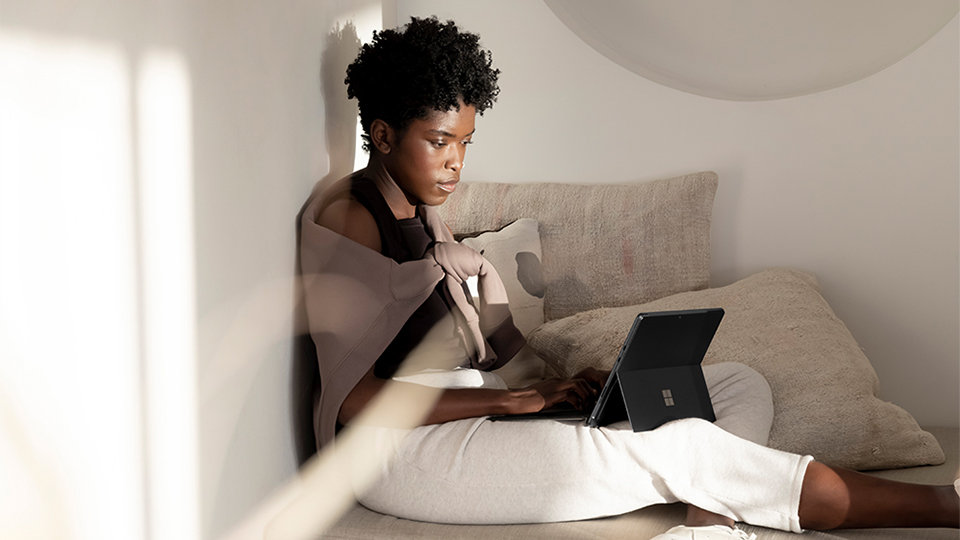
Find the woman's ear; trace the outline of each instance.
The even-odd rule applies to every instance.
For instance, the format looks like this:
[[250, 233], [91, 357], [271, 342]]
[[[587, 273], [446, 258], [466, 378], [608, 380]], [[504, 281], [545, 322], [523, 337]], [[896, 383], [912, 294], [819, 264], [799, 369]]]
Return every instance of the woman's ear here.
[[393, 129], [384, 121], [380, 119], [376, 119], [372, 121], [370, 128], [370, 139], [375, 149], [382, 154], [390, 154], [392, 143], [394, 139], [393, 134]]

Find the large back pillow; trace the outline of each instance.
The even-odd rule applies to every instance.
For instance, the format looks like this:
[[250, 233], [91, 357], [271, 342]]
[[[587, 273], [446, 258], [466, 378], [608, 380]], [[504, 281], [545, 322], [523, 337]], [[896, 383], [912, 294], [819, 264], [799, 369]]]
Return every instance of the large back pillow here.
[[920, 428], [914, 418], [904, 409], [878, 398], [879, 381], [875, 370], [843, 322], [836, 316], [821, 294], [816, 280], [811, 274], [787, 269], [773, 269], [755, 274], [728, 286], [678, 294], [640, 305], [588, 311], [547, 323], [530, 334], [529, 344], [560, 376], [569, 376], [588, 366], [610, 369], [637, 313], [681, 309], [723, 307], [726, 312], [703, 363], [740, 362], [760, 372], [770, 384], [774, 401], [775, 414], [769, 442], [770, 447], [803, 454], [812, 454], [816, 459], [835, 465], [859, 469], [878, 469], [944, 463], [944, 453], [934, 436]]
[[549, 320], [596, 308], [638, 304], [680, 292], [703, 289], [709, 284], [710, 228], [712, 206], [717, 187], [717, 175], [710, 171], [643, 183], [590, 185], [543, 183], [520, 184], [465, 182], [438, 210], [455, 235], [497, 230], [521, 218], [533, 218], [539, 222], [545, 285], [544, 316]]

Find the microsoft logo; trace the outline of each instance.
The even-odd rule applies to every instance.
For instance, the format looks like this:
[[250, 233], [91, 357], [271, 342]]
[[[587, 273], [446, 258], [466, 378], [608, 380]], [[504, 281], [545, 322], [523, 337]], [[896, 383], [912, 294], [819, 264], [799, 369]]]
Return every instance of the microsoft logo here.
[[665, 389], [661, 391], [664, 402], [667, 407], [675, 406], [675, 402], [672, 393], [671, 389]]

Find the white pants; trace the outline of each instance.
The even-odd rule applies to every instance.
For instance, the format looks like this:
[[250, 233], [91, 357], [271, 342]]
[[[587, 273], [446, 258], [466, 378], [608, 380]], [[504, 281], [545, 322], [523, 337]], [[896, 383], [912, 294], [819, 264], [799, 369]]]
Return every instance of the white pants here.
[[[703, 367], [717, 419], [715, 424], [697, 418], [674, 421], [651, 431], [636, 433], [624, 422], [601, 428], [548, 420], [493, 422], [477, 418], [419, 427], [408, 431], [376, 483], [357, 498], [364, 506], [382, 513], [415, 520], [461, 524], [497, 524], [569, 521], [621, 514], [654, 504], [682, 501], [743, 522], [801, 533], [797, 512], [803, 475], [812, 458], [765, 448], [773, 414], [769, 387], [763, 377], [744, 365], [728, 363]], [[398, 438], [384, 429], [383, 444], [395, 444]]]

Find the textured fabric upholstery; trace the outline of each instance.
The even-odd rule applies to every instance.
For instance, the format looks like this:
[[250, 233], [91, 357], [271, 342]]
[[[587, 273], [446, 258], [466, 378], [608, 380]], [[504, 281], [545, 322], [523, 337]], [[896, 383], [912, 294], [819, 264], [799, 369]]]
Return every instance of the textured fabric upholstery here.
[[568, 376], [588, 366], [610, 368], [637, 313], [666, 310], [723, 307], [726, 313], [703, 363], [732, 362], [747, 364], [766, 377], [774, 394], [775, 416], [769, 443], [771, 447], [808, 455], [831, 464], [858, 469], [874, 469], [943, 463], [944, 453], [932, 435], [920, 429], [913, 417], [900, 407], [876, 398], [879, 383], [877, 374], [849, 331], [820, 294], [814, 276], [794, 270], [777, 269], [761, 272], [726, 287], [683, 293], [637, 306], [593, 310], [545, 324], [528, 336], [530, 346], [561, 375]]
[[520, 218], [533, 218], [539, 222], [546, 290], [544, 310], [547, 321], [602, 306], [620, 306], [637, 304], [679, 292], [706, 288], [709, 283], [711, 210], [717, 187], [717, 175], [712, 172], [703, 172], [668, 179], [628, 184], [549, 184], [465, 183], [437, 210], [455, 234], [497, 230]]

